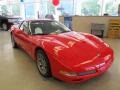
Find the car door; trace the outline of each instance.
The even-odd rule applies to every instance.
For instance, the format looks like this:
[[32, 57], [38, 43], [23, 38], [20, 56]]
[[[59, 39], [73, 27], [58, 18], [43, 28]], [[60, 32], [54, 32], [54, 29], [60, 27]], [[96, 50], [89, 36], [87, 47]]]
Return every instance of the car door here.
[[22, 47], [21, 43], [22, 39], [21, 41], [22, 38], [20, 37], [21, 35], [22, 33], [23, 35], [23, 30], [22, 30], [18, 27], [21, 27], [23, 23], [22, 21], [21, 25], [15, 26], [13, 27], [15, 28], [11, 28], [12, 33], [13, 31], [13, 36], [17, 44]]
[[19, 33], [19, 37], [21, 38], [20, 44], [23, 49], [24, 49], [30, 56], [32, 52], [31, 52], [34, 44], [33, 44], [32, 40], [33, 42], [32, 38], [33, 39], [31, 34], [29, 33], [31, 33], [29, 27], [29, 22], [25, 22], [27, 21], [23, 22], [24, 23], [20, 26], [20, 30], [23, 32], [20, 34]]

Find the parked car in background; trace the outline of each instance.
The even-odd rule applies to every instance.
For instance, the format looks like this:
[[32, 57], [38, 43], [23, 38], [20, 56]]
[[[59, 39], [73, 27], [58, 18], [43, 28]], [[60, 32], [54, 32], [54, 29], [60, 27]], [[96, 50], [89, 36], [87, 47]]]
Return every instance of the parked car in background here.
[[21, 19], [20, 17], [11, 17], [1, 16], [0, 14], [0, 27], [4, 30], [6, 31], [10, 29], [11, 26], [15, 24], [19, 24]]

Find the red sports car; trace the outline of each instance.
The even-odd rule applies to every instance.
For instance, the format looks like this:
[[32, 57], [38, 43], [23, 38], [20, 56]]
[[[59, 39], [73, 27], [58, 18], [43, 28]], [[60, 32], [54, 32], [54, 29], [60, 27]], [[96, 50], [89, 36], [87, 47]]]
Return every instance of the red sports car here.
[[97, 37], [87, 33], [76, 32], [74, 31], [70, 31], [67, 27], [60, 23], [56, 21], [52, 20], [30, 20], [26, 21], [23, 21], [19, 27], [12, 26], [11, 31], [11, 39], [13, 48], [17, 48], [19, 46], [22, 48], [36, 61], [38, 69], [41, 75], [45, 77], [49, 77], [52, 76], [64, 81], [74, 83], [76, 83], [84, 81], [102, 74], [110, 67], [113, 61], [113, 51], [108, 44], [107, 45], [104, 41]]

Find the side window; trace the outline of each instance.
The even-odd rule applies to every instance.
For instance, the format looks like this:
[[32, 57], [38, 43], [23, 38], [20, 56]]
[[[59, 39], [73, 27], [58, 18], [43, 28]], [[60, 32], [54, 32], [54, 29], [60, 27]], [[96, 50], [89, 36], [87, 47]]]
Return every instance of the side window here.
[[24, 31], [25, 33], [29, 33], [30, 32], [28, 24], [28, 22], [23, 22], [20, 27], [20, 29]]

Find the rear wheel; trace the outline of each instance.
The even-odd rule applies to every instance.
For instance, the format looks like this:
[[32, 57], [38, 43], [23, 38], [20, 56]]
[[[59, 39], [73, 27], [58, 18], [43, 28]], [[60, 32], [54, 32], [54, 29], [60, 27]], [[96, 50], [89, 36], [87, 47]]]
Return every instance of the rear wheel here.
[[8, 27], [6, 23], [3, 23], [2, 26], [3, 30], [7, 31], [8, 29]]
[[14, 39], [13, 35], [11, 33], [11, 38], [12, 46], [13, 48], [17, 48], [18, 47], [17, 44]]
[[51, 76], [50, 66], [49, 61], [47, 57], [47, 56], [43, 50], [39, 49], [38, 51], [37, 49], [36, 55], [37, 63], [37, 67], [39, 71], [42, 76], [46, 77], [46, 78]]

